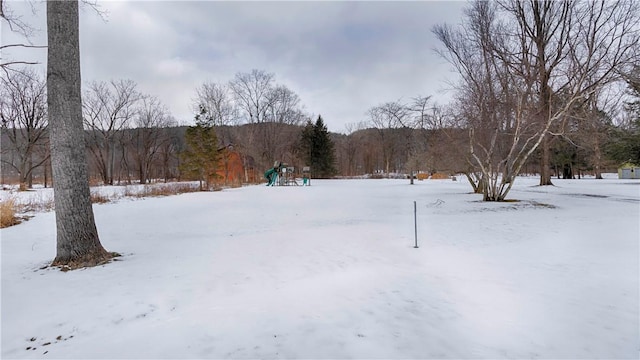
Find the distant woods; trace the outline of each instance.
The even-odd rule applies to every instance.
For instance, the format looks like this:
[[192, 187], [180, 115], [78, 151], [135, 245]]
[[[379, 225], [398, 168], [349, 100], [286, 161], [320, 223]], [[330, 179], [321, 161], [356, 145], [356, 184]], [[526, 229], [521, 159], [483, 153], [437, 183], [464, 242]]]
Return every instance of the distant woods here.
[[[429, 96], [417, 96], [407, 101], [394, 100], [373, 106], [364, 114], [362, 123], [346, 125], [346, 133], [330, 133], [322, 118], [313, 118], [305, 112], [300, 99], [293, 91], [275, 83], [274, 76], [260, 71], [239, 74], [229, 83], [205, 83], [196, 89], [193, 105], [194, 122], [214, 129], [217, 144], [213, 158], [217, 159], [216, 174], [204, 169], [206, 176], [188, 160], [188, 126], [181, 126], [159, 99], [140, 92], [132, 80], [85, 83], [83, 102], [85, 138], [90, 173], [93, 184], [127, 184], [201, 179], [220, 185], [238, 185], [261, 181], [261, 174], [277, 160], [301, 170], [303, 166], [312, 166], [312, 177], [342, 176], [405, 177], [422, 173], [466, 174], [477, 187], [483, 173], [472, 157], [469, 140], [492, 139], [479, 127], [471, 132], [461, 107], [455, 103], [444, 106], [434, 103]], [[640, 162], [637, 146], [640, 134], [637, 78], [640, 71], [636, 67], [631, 74], [624, 102], [617, 108], [603, 108], [596, 111], [598, 121], [582, 121], [577, 107], [571, 118], [564, 120], [564, 129], [550, 134], [550, 168], [554, 177], [579, 177], [584, 174], [611, 170], [624, 161]], [[9, 72], [0, 77], [0, 118], [2, 122], [2, 183], [19, 183], [25, 189], [36, 183], [51, 185], [44, 79], [27, 69], [19, 72]], [[542, 153], [536, 149], [523, 165], [518, 173], [539, 174]], [[494, 140], [498, 150], [506, 151], [506, 132]]]
[[[636, 1], [578, 2], [503, 1], [474, 1], [468, 4], [460, 25], [438, 24], [432, 30], [439, 42], [438, 53], [460, 76], [454, 85], [453, 98], [448, 104], [436, 104], [428, 94], [402, 99], [391, 99], [363, 110], [362, 121], [346, 125], [344, 133], [330, 133], [324, 125], [342, 119], [324, 119], [307, 111], [296, 91], [278, 82], [274, 74], [257, 69], [217, 82], [206, 82], [194, 89], [192, 119], [177, 121], [159, 99], [141, 92], [132, 80], [96, 81], [84, 84], [83, 99], [84, 140], [89, 161], [90, 176], [94, 184], [123, 184], [181, 180], [198, 180], [215, 185], [238, 185], [261, 181], [263, 172], [277, 160], [299, 169], [311, 165], [311, 176], [413, 177], [418, 174], [464, 174], [474, 189], [490, 202], [503, 200], [518, 174], [538, 174], [541, 186], [551, 184], [553, 178], [578, 178], [587, 173], [597, 177], [625, 162], [640, 163], [640, 54], [639, 5]], [[2, 146], [2, 183], [16, 182], [25, 190], [35, 183], [51, 184], [46, 95], [43, 78], [28, 68], [9, 70], [5, 67], [0, 75], [0, 107]]]

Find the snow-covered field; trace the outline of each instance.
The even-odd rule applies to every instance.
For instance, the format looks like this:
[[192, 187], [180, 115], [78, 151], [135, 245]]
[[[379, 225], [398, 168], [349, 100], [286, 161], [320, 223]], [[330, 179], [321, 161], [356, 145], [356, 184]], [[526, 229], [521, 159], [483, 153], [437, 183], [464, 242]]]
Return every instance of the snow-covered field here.
[[[510, 197], [520, 202], [482, 203], [465, 181], [436, 180], [420, 181], [411, 187], [406, 180], [314, 180], [311, 187], [250, 187], [95, 205], [96, 219], [103, 246], [124, 256], [105, 266], [64, 273], [54, 269], [40, 269], [55, 257], [55, 224], [53, 212], [38, 214], [27, 222], [2, 230], [1, 358], [12, 358], [237, 358], [404, 359], [433, 358], [638, 358], [640, 354], [639, 288], [640, 181], [610, 179], [555, 180], [555, 187], [537, 187], [537, 178], [518, 178]], [[419, 248], [414, 248], [413, 200], [417, 202]]]

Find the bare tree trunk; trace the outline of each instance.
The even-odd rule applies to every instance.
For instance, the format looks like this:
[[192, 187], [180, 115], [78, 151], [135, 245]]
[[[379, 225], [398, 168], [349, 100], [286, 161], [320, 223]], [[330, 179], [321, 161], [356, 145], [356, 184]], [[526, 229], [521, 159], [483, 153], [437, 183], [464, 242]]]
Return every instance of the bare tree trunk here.
[[27, 182], [28, 188], [31, 189], [33, 188], [33, 154], [30, 154], [28, 162], [29, 172], [28, 170]]
[[47, 1], [48, 52], [47, 71], [48, 108], [51, 132], [50, 139], [57, 235], [57, 253], [52, 265], [73, 268], [92, 266], [103, 263], [112, 257], [102, 246], [99, 240], [91, 204], [87, 163], [84, 143], [77, 140], [84, 138], [83, 130], [80, 71], [78, 1]]
[[107, 170], [108, 184], [113, 186], [114, 182], [115, 158], [115, 140], [111, 139], [108, 144], [109, 155], [108, 156], [109, 161]]
[[540, 163], [540, 181], [539, 185], [544, 186], [549, 185], [553, 185], [551, 181], [550, 164], [550, 151], [549, 134], [545, 135], [541, 145], [542, 149], [542, 157]]
[[602, 174], [602, 152], [600, 147], [600, 143], [598, 138], [599, 134], [596, 133], [594, 137], [595, 137], [594, 153], [594, 166], [595, 178], [598, 179], [603, 179]]
[[48, 182], [49, 178], [48, 173], [48, 166], [49, 168], [48, 162], [45, 162], [44, 167], [44, 188], [47, 188], [48, 186]]

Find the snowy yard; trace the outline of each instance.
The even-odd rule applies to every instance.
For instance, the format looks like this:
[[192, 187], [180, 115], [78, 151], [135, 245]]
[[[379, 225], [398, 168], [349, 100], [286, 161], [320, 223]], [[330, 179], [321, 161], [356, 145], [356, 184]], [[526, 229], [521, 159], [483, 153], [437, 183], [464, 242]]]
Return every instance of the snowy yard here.
[[[465, 181], [428, 180], [409, 187], [408, 180], [313, 180], [312, 187], [271, 187], [259, 186], [94, 205], [98, 230], [105, 249], [123, 254], [119, 261], [100, 267], [68, 272], [42, 268], [55, 257], [55, 222], [53, 212], [41, 213], [19, 225], [2, 230], [1, 358], [14, 358], [241, 358], [401, 359], [448, 358], [636, 358], [640, 355], [639, 284], [640, 181], [610, 179], [554, 180], [555, 187], [537, 187], [537, 178], [518, 178], [509, 197], [519, 202], [483, 203]], [[413, 200], [417, 201], [419, 248], [414, 248]]]

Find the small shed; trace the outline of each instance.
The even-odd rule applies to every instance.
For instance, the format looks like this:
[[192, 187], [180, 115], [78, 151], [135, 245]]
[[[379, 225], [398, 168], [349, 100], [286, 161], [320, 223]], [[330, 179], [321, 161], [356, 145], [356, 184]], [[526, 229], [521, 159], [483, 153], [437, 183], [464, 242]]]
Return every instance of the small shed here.
[[640, 179], [640, 166], [637, 165], [632, 163], [627, 162], [619, 167], [618, 169], [618, 173], [619, 179]]

